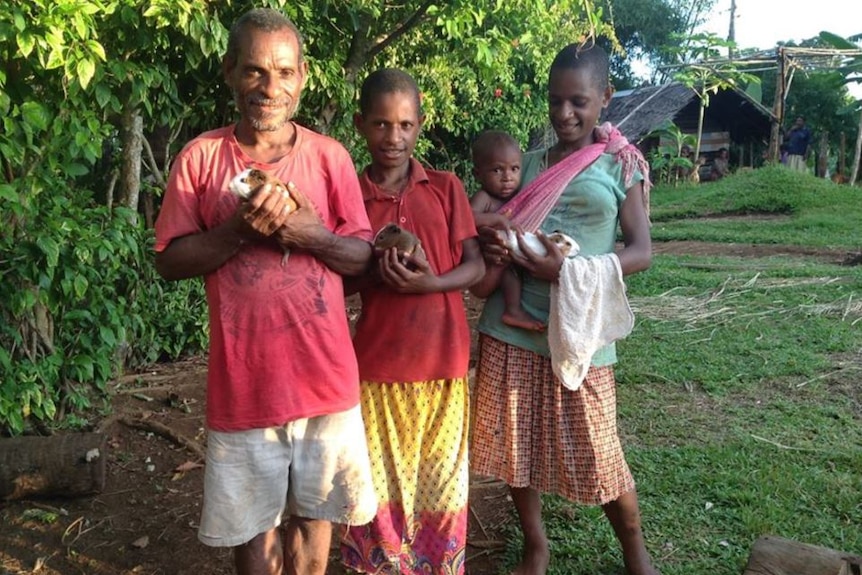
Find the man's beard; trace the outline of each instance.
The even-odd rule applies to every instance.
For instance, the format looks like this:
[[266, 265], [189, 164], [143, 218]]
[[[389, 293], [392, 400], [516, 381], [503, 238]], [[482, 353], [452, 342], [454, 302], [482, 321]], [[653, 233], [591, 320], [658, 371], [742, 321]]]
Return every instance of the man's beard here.
[[[257, 117], [253, 117], [249, 114], [246, 114], [246, 118], [249, 122], [254, 130], [264, 132], [271, 132], [278, 131], [291, 121], [295, 114], [299, 104], [299, 100], [288, 96], [276, 99], [269, 99], [256, 96], [249, 96], [245, 102], [247, 112], [256, 106], [260, 105], [281, 106], [277, 113], [269, 114], [265, 114], [263, 118]], [[281, 116], [276, 121], [272, 117], [280, 112]], [[234, 95], [234, 102], [238, 101], [236, 93]]]

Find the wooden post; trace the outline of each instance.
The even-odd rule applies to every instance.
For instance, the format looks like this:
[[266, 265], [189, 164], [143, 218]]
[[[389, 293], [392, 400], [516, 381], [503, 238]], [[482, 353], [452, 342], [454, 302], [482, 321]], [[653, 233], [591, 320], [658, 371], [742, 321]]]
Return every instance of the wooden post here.
[[743, 575], [840, 575], [845, 572], [847, 563], [852, 565], [862, 558], [836, 550], [798, 542], [774, 536], [762, 536], [754, 543], [746, 568]]
[[36, 495], [44, 496], [53, 495], [68, 497], [84, 495], [102, 491], [104, 487], [106, 463], [105, 436], [99, 433], [76, 433], [44, 437], [19, 437], [0, 440], [0, 498], [7, 500], [20, 499]]
[[780, 153], [781, 137], [780, 131], [784, 116], [785, 84], [785, 58], [784, 48], [779, 46], [776, 50], [777, 54], [777, 64], [776, 87], [773, 106], [773, 116], [768, 157], [774, 162], [778, 162]]

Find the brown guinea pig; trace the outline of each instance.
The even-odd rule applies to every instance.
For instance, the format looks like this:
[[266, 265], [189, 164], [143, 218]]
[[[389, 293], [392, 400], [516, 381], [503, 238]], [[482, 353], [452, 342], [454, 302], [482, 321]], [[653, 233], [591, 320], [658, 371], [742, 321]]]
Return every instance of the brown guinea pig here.
[[400, 227], [394, 223], [389, 223], [384, 226], [376, 233], [373, 241], [374, 253], [378, 257], [390, 248], [395, 247], [401, 259], [412, 255], [421, 244], [420, 240], [412, 233]]
[[273, 190], [280, 187], [284, 192], [288, 193], [287, 204], [288, 213], [291, 213], [297, 209], [297, 205], [294, 199], [289, 196], [288, 186], [276, 178], [259, 169], [247, 168], [232, 179], [229, 185], [229, 190], [243, 200], [247, 200], [260, 190], [267, 183], [271, 184]]

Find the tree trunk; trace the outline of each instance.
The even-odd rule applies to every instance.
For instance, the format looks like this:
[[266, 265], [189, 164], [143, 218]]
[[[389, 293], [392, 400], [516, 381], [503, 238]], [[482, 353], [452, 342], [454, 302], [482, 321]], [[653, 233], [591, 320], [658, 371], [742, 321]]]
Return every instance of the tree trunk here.
[[[143, 120], [138, 109], [133, 107], [125, 107], [122, 122], [122, 148], [121, 191], [120, 195], [122, 205], [131, 209], [136, 215], [139, 200], [141, 181], [141, 168], [143, 145]], [[134, 214], [133, 221], [138, 220]]]
[[841, 176], [846, 177], [846, 133], [841, 131], [840, 138], [840, 144], [838, 160], [837, 167], [837, 171]]
[[848, 180], [851, 185], [856, 182], [859, 170], [860, 156], [862, 156], [862, 111], [860, 111], [860, 115], [859, 124], [857, 132], [857, 137], [850, 178]]
[[700, 151], [702, 140], [703, 125], [705, 113], [705, 106], [702, 99], [701, 104], [699, 108], [699, 113], [697, 130], [697, 134], [696, 149], [694, 155], [694, 161], [696, 162], [700, 157]]
[[45, 496], [51, 495], [69, 497], [85, 495], [102, 491], [105, 483], [105, 435], [97, 433], [79, 433], [44, 437], [19, 437], [0, 440], [0, 498], [7, 500], [27, 498], [34, 495]]
[[828, 169], [828, 132], [824, 130], [821, 134], [820, 139], [819, 148], [815, 170], [815, 175], [822, 178], [826, 178]]
[[847, 571], [849, 565], [857, 565], [861, 558], [852, 554], [772, 536], [763, 536], [755, 541], [745, 570], [743, 575], [842, 575], [851, 571]]

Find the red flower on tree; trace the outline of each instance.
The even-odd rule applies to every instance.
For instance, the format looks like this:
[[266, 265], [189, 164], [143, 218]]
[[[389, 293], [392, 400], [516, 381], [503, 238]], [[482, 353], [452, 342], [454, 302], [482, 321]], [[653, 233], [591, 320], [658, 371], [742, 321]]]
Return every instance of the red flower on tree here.
[[502, 96], [503, 92], [501, 88], [496, 88], [494, 92], [494, 96], [495, 98], [499, 98]]

